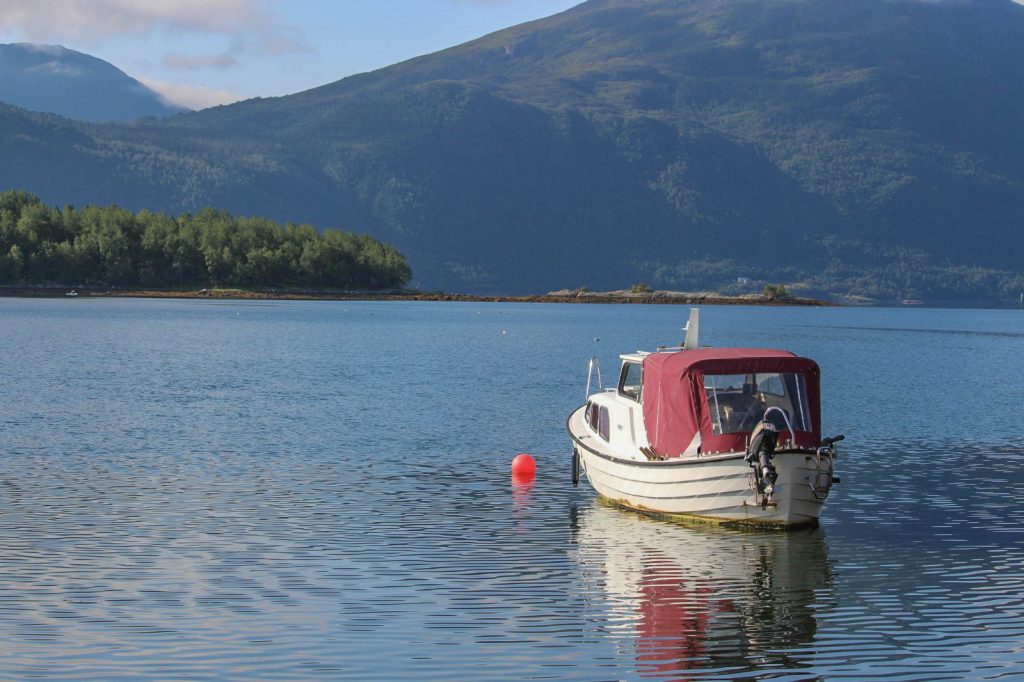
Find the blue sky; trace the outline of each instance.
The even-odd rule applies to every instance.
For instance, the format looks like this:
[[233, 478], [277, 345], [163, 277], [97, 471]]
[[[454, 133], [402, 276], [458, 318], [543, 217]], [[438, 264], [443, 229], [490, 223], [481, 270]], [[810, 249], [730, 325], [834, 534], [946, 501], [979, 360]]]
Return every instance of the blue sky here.
[[196, 108], [252, 97], [289, 94], [455, 45], [512, 25], [555, 14], [578, 4], [581, 0], [25, 0], [4, 0], [0, 16], [0, 43], [27, 42], [58, 44], [103, 58], [177, 102]]

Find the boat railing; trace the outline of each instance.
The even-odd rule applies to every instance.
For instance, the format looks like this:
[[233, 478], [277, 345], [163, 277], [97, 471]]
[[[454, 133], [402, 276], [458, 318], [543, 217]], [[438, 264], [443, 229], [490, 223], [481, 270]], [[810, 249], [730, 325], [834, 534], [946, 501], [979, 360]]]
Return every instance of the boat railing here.
[[796, 447], [796, 439], [795, 432], [785, 411], [775, 405], [765, 410], [763, 417], [763, 419], [767, 419], [767, 415], [772, 412], [777, 412], [782, 415], [784, 421], [790, 433], [791, 439], [790, 443], [792, 447]]

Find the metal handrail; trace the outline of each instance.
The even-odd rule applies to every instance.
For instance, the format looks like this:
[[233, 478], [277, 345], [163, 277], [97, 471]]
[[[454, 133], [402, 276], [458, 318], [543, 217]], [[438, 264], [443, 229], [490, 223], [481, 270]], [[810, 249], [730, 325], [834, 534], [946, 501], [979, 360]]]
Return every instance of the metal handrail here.
[[785, 411], [775, 405], [765, 410], [763, 415], [763, 419], [767, 420], [767, 415], [773, 411], [778, 411], [782, 416], [791, 436], [791, 447], [796, 447], [796, 441], [795, 432], [791, 425], [791, 424]]

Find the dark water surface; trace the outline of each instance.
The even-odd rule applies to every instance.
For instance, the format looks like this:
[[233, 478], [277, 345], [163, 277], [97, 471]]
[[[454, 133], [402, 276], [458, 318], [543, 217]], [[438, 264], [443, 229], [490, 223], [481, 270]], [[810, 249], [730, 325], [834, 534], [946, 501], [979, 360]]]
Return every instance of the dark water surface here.
[[[603, 506], [585, 484], [571, 488], [565, 418], [583, 399], [586, 359], [596, 352], [612, 375], [620, 353], [678, 341], [687, 312], [683, 307], [409, 303], [242, 303], [124, 300], [0, 300], [0, 679], [434, 679], [438, 680], [835, 679], [1010, 679], [1024, 675], [1024, 315], [1021, 311], [704, 308], [703, 343], [783, 347], [814, 358], [822, 365], [825, 432], [847, 434], [839, 464], [841, 477], [818, 530], [789, 533], [748, 533], [672, 525]], [[520, 450], [537, 456], [539, 473], [531, 487], [511, 483], [508, 462]]]

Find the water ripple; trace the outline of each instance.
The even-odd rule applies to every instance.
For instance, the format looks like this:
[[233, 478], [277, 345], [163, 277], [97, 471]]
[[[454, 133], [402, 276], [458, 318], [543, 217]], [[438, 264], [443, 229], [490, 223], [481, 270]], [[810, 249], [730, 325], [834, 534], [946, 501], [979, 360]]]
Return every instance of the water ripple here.
[[[600, 680], [639, 679], [1009, 679], [1024, 675], [1024, 515], [1015, 494], [1024, 482], [1024, 444], [987, 405], [961, 400], [958, 422], [933, 432], [927, 415], [889, 409], [902, 389], [863, 381], [862, 366], [831, 357], [851, 330], [813, 326], [814, 338], [773, 336], [770, 345], [802, 343], [831, 371], [829, 405], [860, 430], [841, 450], [841, 476], [820, 529], [786, 534], [749, 533], [667, 524], [601, 505], [586, 487], [571, 488], [562, 419], [580, 395], [580, 364], [598, 335], [624, 348], [640, 347], [663, 328], [678, 329], [670, 310], [586, 307], [311, 304], [224, 307], [176, 302], [0, 302], [0, 372], [3, 469], [0, 479], [0, 677], [8, 679], [505, 679]], [[804, 333], [819, 316], [839, 322], [867, 311], [771, 311], [784, 319], [780, 334]], [[1000, 387], [1002, 414], [1015, 414], [1019, 386], [983, 363], [970, 378], [979, 385]], [[537, 453], [541, 474], [532, 485], [509, 481], [508, 459], [519, 448]], [[1016, 318], [968, 341], [998, 354], [1019, 327]], [[716, 311], [725, 330], [740, 339], [761, 310]], [[946, 359], [948, 338], [921, 333], [915, 355]], [[870, 338], [856, 337], [841, 350], [877, 354]], [[987, 439], [954, 437], [966, 428], [984, 431]], [[955, 327], [941, 312], [934, 327]]]

